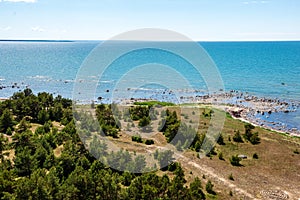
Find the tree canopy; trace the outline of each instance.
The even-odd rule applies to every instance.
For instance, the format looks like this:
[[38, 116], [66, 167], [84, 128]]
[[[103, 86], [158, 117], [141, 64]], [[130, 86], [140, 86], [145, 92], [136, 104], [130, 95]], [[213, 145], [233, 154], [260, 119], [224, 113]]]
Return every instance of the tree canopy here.
[[[91, 199], [205, 199], [200, 180], [196, 178], [189, 188], [185, 186], [186, 182], [184, 172], [179, 164], [173, 166], [173, 180], [166, 174], [159, 176], [154, 172], [144, 173], [129, 173], [130, 170], [142, 172], [147, 167], [145, 157], [139, 155], [133, 156], [124, 150], [114, 153], [108, 152], [106, 144], [98, 141], [96, 135], [89, 141], [90, 151], [89, 153], [79, 138], [80, 130], [76, 129], [72, 114], [72, 102], [59, 96], [55, 97], [47, 93], [40, 93], [35, 96], [29, 88], [21, 92], [15, 93], [10, 99], [0, 103], [0, 189], [0, 199], [47, 199], [51, 200], [70, 199], [74, 200]], [[116, 110], [110, 105], [98, 105], [96, 109], [97, 119], [101, 127], [108, 136], [117, 136], [119, 125], [117, 120], [113, 120], [113, 114]], [[162, 166], [170, 166], [173, 162], [171, 150], [158, 153], [156, 158]], [[93, 123], [87, 116], [82, 126], [92, 127], [94, 131], [99, 131]], [[169, 113], [168, 126], [178, 121], [174, 114]], [[4, 155], [4, 151], [15, 152], [13, 158]], [[11, 134], [11, 142], [5, 139], [7, 131]], [[118, 165], [122, 170], [117, 170], [109, 166]], [[61, 129], [54, 125], [58, 122]], [[165, 126], [165, 130], [171, 129]], [[105, 163], [101, 158], [105, 157]], [[36, 128], [33, 129], [32, 122]]]

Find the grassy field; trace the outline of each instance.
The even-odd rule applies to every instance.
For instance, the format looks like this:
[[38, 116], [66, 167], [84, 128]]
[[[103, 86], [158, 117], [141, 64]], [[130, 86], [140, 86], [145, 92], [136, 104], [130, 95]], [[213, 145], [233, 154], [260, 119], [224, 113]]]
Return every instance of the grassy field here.
[[[201, 178], [203, 187], [208, 180], [212, 181], [215, 187], [216, 195], [208, 195], [208, 199], [232, 199], [249, 198], [268, 199], [267, 191], [272, 191], [274, 195], [280, 196], [283, 193], [287, 194], [290, 199], [297, 199], [300, 195], [299, 187], [300, 177], [299, 171], [300, 167], [300, 155], [296, 152], [300, 150], [300, 139], [283, 134], [257, 127], [252, 131], [259, 133], [260, 140], [259, 144], [254, 145], [244, 139], [244, 143], [238, 143], [233, 141], [233, 136], [237, 130], [243, 135], [245, 131], [245, 122], [235, 119], [224, 113], [225, 119], [224, 125], [221, 133], [224, 139], [225, 145], [216, 144], [215, 149], [216, 155], [199, 159], [196, 152], [191, 150], [184, 152], [185, 160], [179, 160], [184, 169], [188, 183], [193, 180], [196, 176]], [[162, 133], [157, 130], [158, 123], [160, 119], [159, 116], [156, 120], [152, 120], [153, 131], [146, 134], [141, 133], [136, 122], [125, 122], [122, 118], [120, 121], [123, 127], [119, 139], [112, 139], [119, 144], [122, 148], [132, 151], [142, 151], [148, 145], [142, 144], [138, 144], [131, 141], [131, 134], [139, 134], [144, 138], [150, 138], [154, 140], [155, 144], [150, 146], [163, 146], [167, 143], [165, 138]], [[206, 133], [209, 126], [211, 126], [210, 121], [215, 112], [224, 112], [216, 109], [209, 117], [209, 114], [212, 108], [208, 106], [201, 106], [189, 105], [189, 107], [184, 109], [176, 106], [155, 107], [156, 113], [160, 114], [162, 110], [168, 109], [171, 111], [175, 111], [182, 121], [193, 127], [198, 128], [198, 133]], [[235, 155], [244, 155], [248, 158], [241, 160], [241, 166], [233, 166], [230, 162], [230, 158]], [[134, 123], [134, 127], [130, 126], [130, 130], [126, 130], [127, 124]], [[253, 159], [253, 154], [258, 154], [258, 159]], [[219, 159], [219, 155], [222, 151], [223, 160]], [[228, 178], [231, 174], [233, 181]], [[158, 175], [165, 172], [158, 171]]]
[[[235, 185], [251, 194], [256, 198], [263, 198], [262, 192], [270, 190], [274, 191], [279, 190], [287, 193], [291, 199], [296, 199], [300, 197], [299, 186], [300, 177], [299, 173], [300, 165], [300, 156], [297, 152], [297, 149], [300, 149], [300, 142], [299, 138], [290, 137], [290, 136], [271, 131], [258, 127], [253, 130], [258, 132], [261, 139], [260, 143], [256, 145], [252, 145], [250, 142], [238, 143], [233, 141], [232, 138], [238, 129], [242, 135], [245, 132], [244, 127], [245, 123], [239, 120], [227, 116], [225, 120], [224, 127], [222, 131], [222, 135], [224, 138], [225, 145], [216, 145], [216, 152], [218, 153], [222, 152], [224, 160], [220, 160], [217, 155], [210, 158], [206, 157], [197, 161], [200, 165], [210, 167], [217, 176], [221, 178], [227, 179], [231, 173], [235, 181], [230, 181]], [[241, 161], [242, 166], [238, 167], [232, 166], [229, 160], [232, 155], [246, 155], [248, 158]], [[223, 184], [217, 185], [221, 182], [216, 179], [216, 186], [221, 194], [229, 194], [229, 187], [226, 191]], [[254, 152], [258, 155], [258, 159], [253, 159]], [[230, 196], [219, 198], [234, 199]], [[189, 155], [193, 156], [194, 152], [190, 152]]]
[[[299, 138], [291, 137], [287, 135], [264, 129], [256, 126], [253, 132], [258, 132], [261, 140], [259, 144], [253, 145], [244, 139], [244, 143], [240, 143], [234, 142], [232, 138], [238, 129], [242, 135], [245, 131], [244, 127], [245, 123], [239, 120], [234, 119], [227, 115], [222, 132], [222, 135], [224, 139], [225, 145], [216, 145], [216, 152], [218, 153], [222, 152], [224, 160], [220, 160], [217, 155], [210, 158], [201, 159], [197, 162], [201, 165], [210, 167], [217, 176], [221, 178], [227, 179], [231, 173], [234, 179], [233, 184], [253, 195], [256, 198], [263, 198], [264, 191], [277, 191], [277, 190], [288, 193], [289, 197], [292, 199], [296, 199], [300, 197], [299, 185], [300, 179], [300, 175], [299, 171], [300, 167], [300, 155], [296, 153], [300, 146], [300, 142]], [[236, 167], [231, 165], [229, 159], [234, 155], [246, 155], [248, 158], [241, 161], [242, 166]], [[224, 190], [224, 185], [217, 186], [220, 181], [216, 180], [216, 185], [222, 194], [229, 194], [229, 189]], [[253, 159], [254, 152], [258, 155], [258, 159]], [[227, 199], [232, 199], [234, 198], [228, 195]], [[206, 121], [201, 115], [201, 121]], [[203, 131], [200, 127], [199, 131]]]

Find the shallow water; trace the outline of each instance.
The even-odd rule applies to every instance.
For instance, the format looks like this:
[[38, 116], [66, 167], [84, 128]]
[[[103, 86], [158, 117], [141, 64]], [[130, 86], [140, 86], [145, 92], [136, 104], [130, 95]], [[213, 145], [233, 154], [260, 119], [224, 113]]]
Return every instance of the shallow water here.
[[[278, 129], [279, 128], [282, 130], [287, 130], [291, 131], [296, 128], [296, 129], [300, 130], [300, 110], [296, 110], [295, 112], [283, 113], [285, 112], [279, 112], [270, 114], [260, 115], [262, 114], [257, 114], [256, 117], [265, 121], [268, 126]], [[274, 123], [275, 121], [276, 123], [276, 124]]]

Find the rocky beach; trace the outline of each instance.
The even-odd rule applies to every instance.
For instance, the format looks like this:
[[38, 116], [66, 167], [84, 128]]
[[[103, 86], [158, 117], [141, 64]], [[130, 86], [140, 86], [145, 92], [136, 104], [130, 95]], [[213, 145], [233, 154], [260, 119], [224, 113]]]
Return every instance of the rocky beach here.
[[[192, 92], [190, 96], [180, 96], [180, 103], [185, 104], [197, 104], [210, 105], [223, 110], [229, 113], [233, 117], [252, 124], [256, 126], [260, 126], [268, 129], [273, 130], [284, 133], [291, 134], [289, 135], [300, 137], [300, 130], [296, 127], [290, 126], [282, 121], [272, 120], [271, 116], [276, 115], [285, 116], [298, 111], [300, 106], [300, 102], [289, 100], [284, 100], [277, 98], [271, 98], [259, 97], [246, 93], [238, 91], [233, 90], [228, 92], [223, 92], [207, 95], [209, 94], [192, 96]], [[138, 102], [154, 100], [161, 100], [163, 99], [147, 98], [132, 98], [130, 99], [119, 99], [117, 103], [126, 104], [133, 104], [134, 102]], [[164, 93], [172, 93], [172, 91], [164, 91]]]

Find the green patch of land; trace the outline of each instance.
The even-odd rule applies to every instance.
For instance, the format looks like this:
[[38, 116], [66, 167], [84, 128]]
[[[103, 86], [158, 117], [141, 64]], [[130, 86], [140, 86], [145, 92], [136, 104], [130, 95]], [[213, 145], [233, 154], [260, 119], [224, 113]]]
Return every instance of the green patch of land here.
[[146, 101], [144, 102], [134, 102], [134, 105], [138, 105], [153, 106], [158, 106], [156, 105], [163, 106], [173, 106], [176, 104], [168, 102], [152, 101]]

